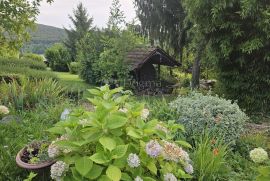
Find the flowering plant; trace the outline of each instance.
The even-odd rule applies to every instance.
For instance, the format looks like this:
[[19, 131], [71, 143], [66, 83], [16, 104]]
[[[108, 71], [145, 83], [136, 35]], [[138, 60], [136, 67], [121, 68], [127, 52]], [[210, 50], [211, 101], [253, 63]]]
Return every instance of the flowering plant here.
[[256, 179], [257, 181], [261, 181], [270, 180], [270, 161], [268, 155], [268, 153], [262, 148], [256, 148], [250, 151], [250, 157], [253, 162], [257, 164], [261, 164], [262, 165], [258, 167], [257, 170], [259, 174]]
[[157, 120], [148, 120], [149, 111], [142, 104], [129, 101], [129, 96], [124, 93], [121, 88], [110, 90], [108, 85], [100, 88], [89, 91], [95, 96], [89, 99], [91, 103], [95, 106], [95, 110], [91, 112], [80, 110], [72, 112], [67, 120], [58, 122], [53, 128], [49, 129], [50, 132], [56, 135], [57, 139], [49, 146], [49, 155], [59, 161], [51, 167], [51, 177], [56, 180], [86, 180], [117, 181], [121, 180], [130, 181], [152, 181], [157, 180], [176, 181], [182, 178], [192, 178], [193, 168], [188, 154], [181, 146], [188, 147], [192, 147], [183, 140], [173, 141], [177, 131], [184, 131], [183, 125], [175, 124], [173, 120], [166, 123], [162, 123]]
[[0, 118], [5, 115], [9, 114], [9, 110], [6, 106], [0, 105]]

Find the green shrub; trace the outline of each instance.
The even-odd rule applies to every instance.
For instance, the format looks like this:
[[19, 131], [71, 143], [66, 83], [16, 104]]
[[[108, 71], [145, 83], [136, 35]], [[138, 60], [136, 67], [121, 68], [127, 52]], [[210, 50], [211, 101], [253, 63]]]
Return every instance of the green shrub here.
[[[89, 112], [82, 110], [77, 110], [73, 112], [68, 120], [59, 122], [52, 128], [47, 130], [55, 135], [57, 139], [50, 145], [48, 151], [50, 155], [58, 160], [51, 168], [51, 177], [57, 180], [113, 180], [117, 181], [122, 180], [137, 180], [140, 178], [144, 180], [163, 180], [166, 176], [176, 180], [182, 178], [190, 178], [193, 171], [188, 154], [179, 145], [191, 146], [187, 143], [179, 140], [175, 142], [172, 139], [177, 132], [183, 130], [183, 127], [171, 121], [168, 124], [159, 122], [155, 119], [149, 121], [148, 116], [149, 111], [145, 109], [143, 105], [138, 103], [130, 102], [127, 95], [124, 94], [121, 88], [110, 90], [108, 85], [97, 89], [89, 90], [95, 96], [90, 99], [91, 103], [95, 106], [95, 110]], [[54, 172], [58, 164], [65, 166], [65, 174], [63, 171], [58, 175]]]
[[28, 78], [32, 80], [36, 80], [49, 79], [58, 80], [57, 75], [50, 71], [44, 71], [21, 67], [15, 67], [5, 66], [1, 66], [0, 69], [0, 74], [3, 76], [9, 76], [10, 74], [14, 74], [18, 75], [22, 77]]
[[18, 67], [19, 68], [28, 68], [40, 70], [46, 70], [46, 64], [43, 62], [37, 61], [30, 59], [24, 59], [8, 58], [0, 58], [0, 63], [1, 67], [5, 67], [14, 68]]
[[44, 62], [44, 57], [40, 55], [31, 53], [25, 53], [27, 54], [23, 54], [21, 58], [24, 59], [33, 60], [39, 62]]
[[60, 44], [56, 44], [46, 50], [45, 55], [46, 58], [49, 63], [50, 68], [55, 71], [66, 72], [70, 71], [69, 70], [68, 65], [71, 61], [71, 57], [66, 47], [63, 46], [65, 45]]
[[231, 103], [231, 101], [220, 98], [217, 96], [204, 95], [200, 93], [192, 93], [186, 97], [180, 96], [174, 101], [170, 104], [171, 108], [175, 110], [177, 115], [176, 120], [185, 126], [188, 138], [196, 137], [202, 133], [206, 128], [211, 132], [222, 137], [228, 142], [232, 142], [233, 145], [244, 130], [244, 124], [248, 118], [245, 113], [240, 110], [239, 106], [235, 103]]
[[195, 176], [196, 180], [201, 181], [223, 180], [227, 180], [223, 177], [226, 177], [228, 169], [226, 165], [227, 147], [227, 146], [223, 144], [220, 140], [216, 139], [212, 139], [210, 135], [207, 132], [206, 134], [202, 133], [203, 134], [200, 138], [199, 141], [197, 141], [195, 145], [195, 149], [192, 155], [192, 158], [195, 172]]
[[75, 62], [71, 62], [69, 66], [69, 69], [70, 73], [74, 74], [78, 74], [80, 70], [81, 65], [79, 64], [81, 63]]
[[0, 103], [6, 105], [8, 105], [16, 110], [23, 110], [35, 108], [37, 105], [41, 105], [41, 104], [45, 106], [52, 104], [58, 103], [61, 99], [61, 94], [63, 90], [58, 84], [58, 83], [50, 79], [38, 80], [30, 81], [29, 79], [25, 79], [19, 84], [18, 82], [14, 81], [11, 83], [4, 83], [0, 84]]

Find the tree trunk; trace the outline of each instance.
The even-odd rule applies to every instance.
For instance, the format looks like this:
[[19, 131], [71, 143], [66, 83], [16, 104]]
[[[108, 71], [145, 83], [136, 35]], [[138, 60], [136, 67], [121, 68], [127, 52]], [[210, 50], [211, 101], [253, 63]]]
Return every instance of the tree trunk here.
[[197, 89], [200, 87], [200, 62], [201, 60], [204, 47], [203, 43], [202, 45], [201, 43], [198, 48], [197, 54], [195, 60], [193, 64], [192, 71], [192, 77], [191, 88], [192, 90]]

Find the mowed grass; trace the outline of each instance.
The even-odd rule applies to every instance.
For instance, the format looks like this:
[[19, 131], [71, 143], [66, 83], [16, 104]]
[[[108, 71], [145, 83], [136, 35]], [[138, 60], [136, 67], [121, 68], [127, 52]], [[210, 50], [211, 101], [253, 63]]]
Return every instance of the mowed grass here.
[[91, 89], [95, 87], [94, 85], [91, 85], [82, 80], [78, 75], [67, 73], [69, 72], [55, 72], [55, 73], [59, 79], [60, 84], [67, 90], [71, 92], [75, 92], [75, 91], [79, 92], [83, 92], [85, 98], [88, 89]]

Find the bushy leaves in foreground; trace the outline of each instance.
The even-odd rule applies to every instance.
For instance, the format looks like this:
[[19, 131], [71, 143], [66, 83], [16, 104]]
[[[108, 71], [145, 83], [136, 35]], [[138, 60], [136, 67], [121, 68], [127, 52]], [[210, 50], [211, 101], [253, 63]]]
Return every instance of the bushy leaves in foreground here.
[[[172, 140], [178, 130], [183, 131], [183, 127], [170, 121], [166, 124], [162, 123], [155, 119], [147, 121], [147, 117], [149, 113], [142, 104], [127, 101], [129, 96], [124, 94], [121, 88], [110, 90], [107, 85], [98, 89], [90, 90], [94, 97], [89, 99], [95, 107], [94, 112], [87, 112], [82, 110], [78, 110], [72, 113], [69, 120], [59, 122], [52, 128], [48, 130], [59, 138], [53, 143], [60, 150], [60, 154], [56, 157], [61, 166], [61, 179], [68, 180], [111, 180], [116, 181], [123, 180], [130, 181], [143, 179], [147, 181], [169, 179], [191, 178], [190, 174], [192, 174], [193, 170], [188, 153], [181, 148], [180, 145], [191, 146], [187, 143], [180, 140], [174, 143]], [[51, 172], [55, 177], [55, 170], [52, 166]], [[66, 167], [70, 168], [66, 172], [62, 172]], [[63, 160], [66, 164], [61, 164]]]

